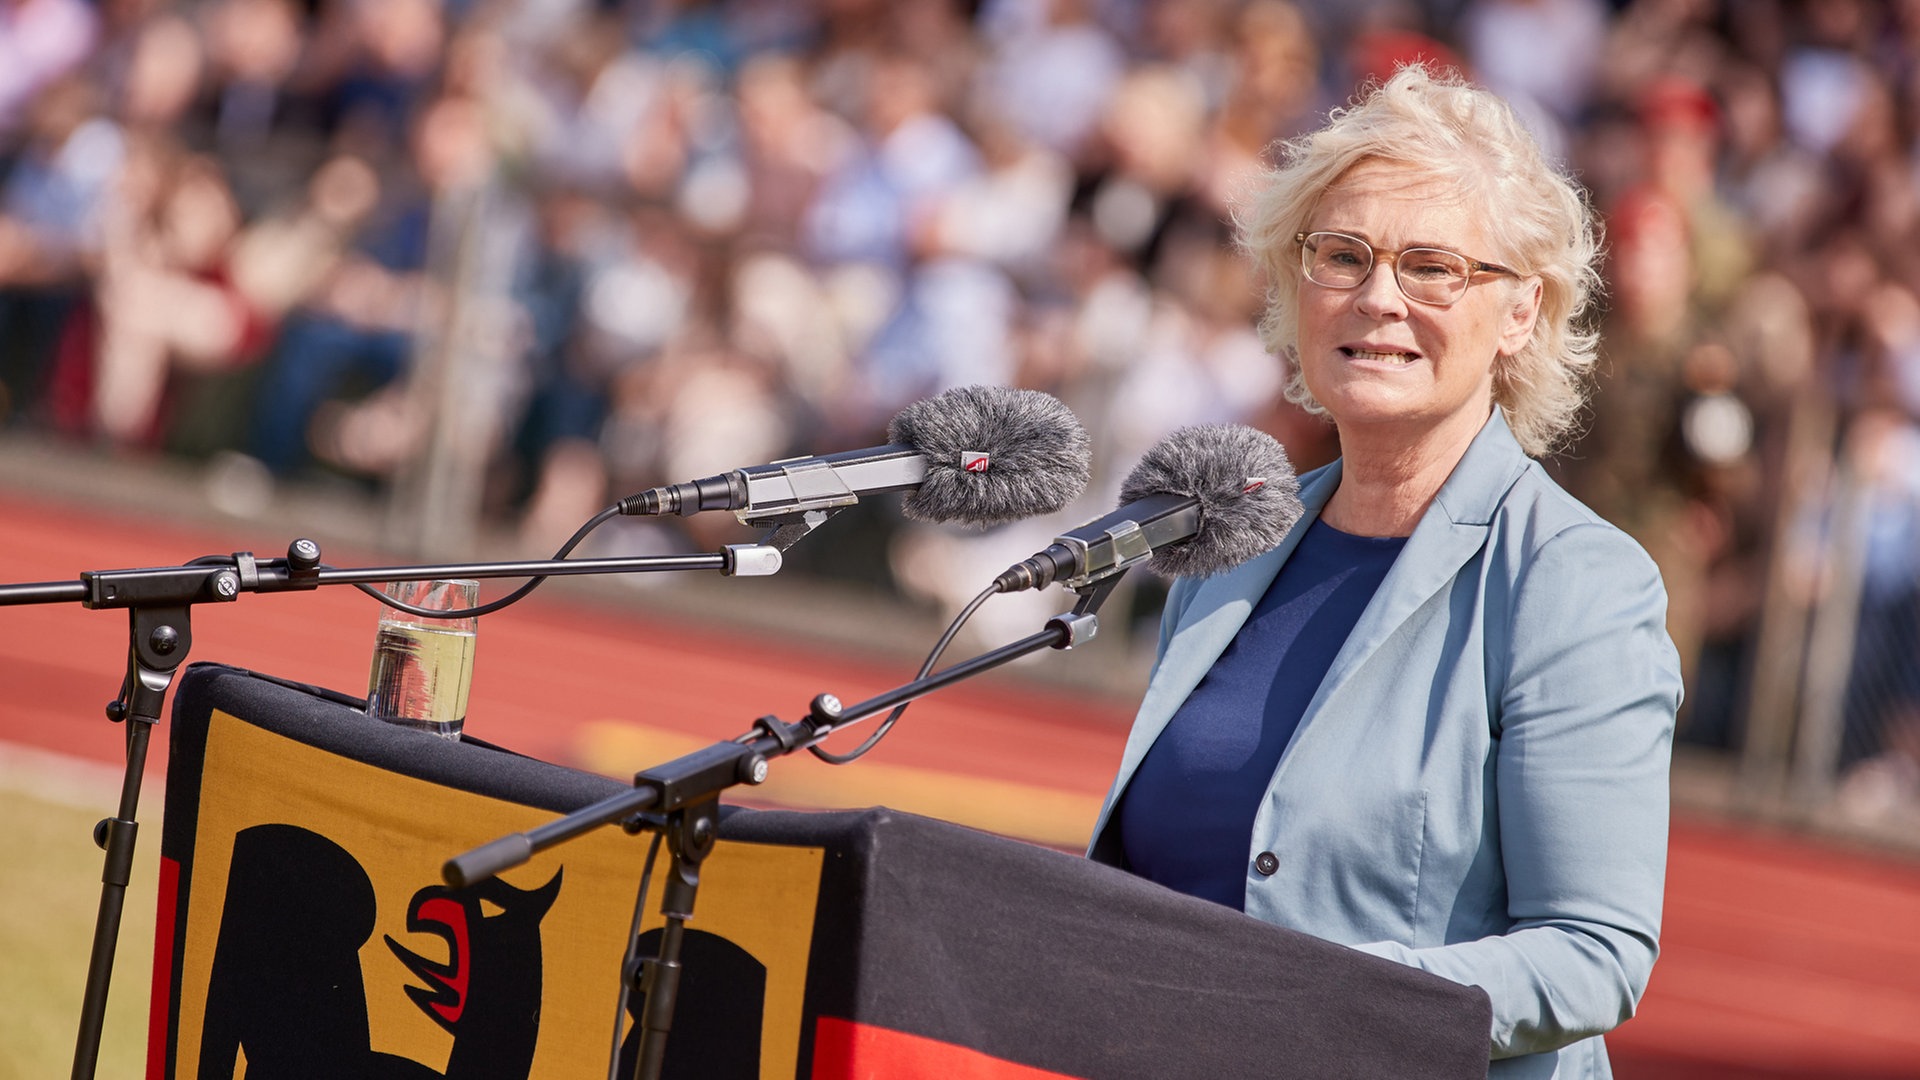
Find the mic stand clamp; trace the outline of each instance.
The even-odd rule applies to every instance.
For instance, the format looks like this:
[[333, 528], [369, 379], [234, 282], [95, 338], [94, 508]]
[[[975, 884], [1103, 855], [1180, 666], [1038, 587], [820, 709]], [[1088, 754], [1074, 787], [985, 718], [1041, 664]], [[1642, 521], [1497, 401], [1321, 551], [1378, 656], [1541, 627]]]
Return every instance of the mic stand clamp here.
[[641, 1030], [635, 1067], [639, 1076], [658, 1077], [663, 1066], [666, 1037], [671, 1026], [683, 967], [680, 957], [686, 921], [691, 918], [698, 889], [700, 866], [717, 841], [719, 799], [715, 794], [668, 814], [663, 830], [671, 857], [661, 900], [664, 925], [656, 955], [637, 960], [629, 983], [642, 994], [642, 1005], [637, 1022]]

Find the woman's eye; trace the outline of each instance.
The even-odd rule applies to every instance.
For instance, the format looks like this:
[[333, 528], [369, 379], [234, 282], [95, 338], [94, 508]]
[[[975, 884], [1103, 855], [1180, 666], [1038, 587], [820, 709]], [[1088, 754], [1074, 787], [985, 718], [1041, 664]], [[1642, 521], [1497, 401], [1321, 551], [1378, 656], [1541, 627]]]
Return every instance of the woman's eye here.
[[1402, 262], [1402, 272], [1420, 280], [1440, 281], [1461, 275], [1461, 269], [1453, 263], [1444, 260], [1428, 259], [1416, 259]]

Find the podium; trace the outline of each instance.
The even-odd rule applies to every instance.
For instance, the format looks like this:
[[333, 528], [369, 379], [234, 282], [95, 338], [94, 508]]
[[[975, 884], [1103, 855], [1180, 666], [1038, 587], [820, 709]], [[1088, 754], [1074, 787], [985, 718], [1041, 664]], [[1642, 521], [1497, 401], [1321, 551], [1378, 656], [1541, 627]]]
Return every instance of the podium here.
[[[596, 1077], [633, 1050], [630, 1020], [615, 1013], [651, 836], [608, 827], [555, 847], [501, 876], [458, 891], [439, 881], [445, 858], [623, 791], [624, 784], [467, 739], [455, 743], [366, 719], [356, 698], [205, 662], [186, 669], [175, 693], [165, 811], [148, 1073], [150, 1078], [437, 1077]], [[813, 813], [728, 808], [681, 952], [685, 968], [663, 1070], [666, 1077], [916, 1080], [1270, 1076], [1438, 1078], [1485, 1077], [1491, 1006], [1482, 991], [1251, 919], [1071, 855], [887, 809]], [[638, 926], [644, 950], [660, 921], [651, 898]]]

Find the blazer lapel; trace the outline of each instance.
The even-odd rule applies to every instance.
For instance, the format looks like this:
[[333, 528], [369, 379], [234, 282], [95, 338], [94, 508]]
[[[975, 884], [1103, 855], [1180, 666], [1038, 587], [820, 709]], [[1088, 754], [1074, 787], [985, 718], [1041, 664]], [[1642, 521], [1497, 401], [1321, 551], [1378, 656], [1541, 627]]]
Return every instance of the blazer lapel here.
[[1327, 702], [1380, 646], [1422, 606], [1454, 580], [1461, 568], [1485, 546], [1493, 515], [1505, 495], [1530, 463], [1514, 439], [1501, 411], [1497, 408], [1442, 487], [1336, 657], [1304, 715], [1295, 741]]
[[1138, 709], [1113, 789], [1119, 791], [1180, 706], [1237, 634], [1311, 523], [1337, 488], [1341, 469], [1339, 461], [1302, 477], [1301, 499], [1305, 512], [1277, 547], [1232, 570], [1199, 582]]

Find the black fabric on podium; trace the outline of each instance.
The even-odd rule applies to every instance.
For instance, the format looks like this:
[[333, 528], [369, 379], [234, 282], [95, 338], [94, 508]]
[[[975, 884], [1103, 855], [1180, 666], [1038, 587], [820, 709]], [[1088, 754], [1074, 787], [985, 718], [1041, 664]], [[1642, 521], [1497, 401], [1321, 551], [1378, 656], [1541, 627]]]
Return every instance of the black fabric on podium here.
[[1342, 1079], [1485, 1076], [1492, 1006], [1483, 991], [1252, 919], [1220, 905], [1180, 895], [1116, 869], [1070, 855], [919, 817], [878, 809], [815, 814], [738, 813], [727, 818], [722, 835], [759, 842], [820, 844], [839, 857], [828, 861], [807, 996], [810, 1010], [929, 1037], [1088, 1080], [1263, 1075]]
[[[1168, 1077], [1464, 1078], [1485, 1076], [1491, 1011], [1483, 991], [1254, 920], [1078, 857], [946, 823], [883, 809], [835, 812], [759, 811], [728, 807], [721, 822], [723, 839], [818, 848], [825, 852], [806, 983], [798, 1076], [810, 1076], [817, 1024], [829, 1017], [901, 1032], [1062, 1075], [1096, 1080]], [[454, 743], [367, 721], [354, 698], [221, 665], [198, 663], [184, 670], [176, 691], [162, 856], [190, 865], [208, 725], [215, 710], [337, 755], [468, 792], [563, 814], [626, 789], [617, 781], [529, 758], [469, 739]], [[699, 1015], [704, 1003], [730, 999], [705, 991], [682, 999], [669, 1054], [678, 1059], [710, 1031], [722, 1038], [739, 1017]], [[172, 986], [177, 983], [185, 917], [175, 921]], [[172, 1046], [180, 1016], [178, 1001], [168, 1004], [167, 1045]], [[186, 876], [177, 883], [177, 911], [188, 910]], [[688, 985], [698, 980], [698, 955], [688, 950]], [[821, 767], [798, 759], [773, 768]]]

